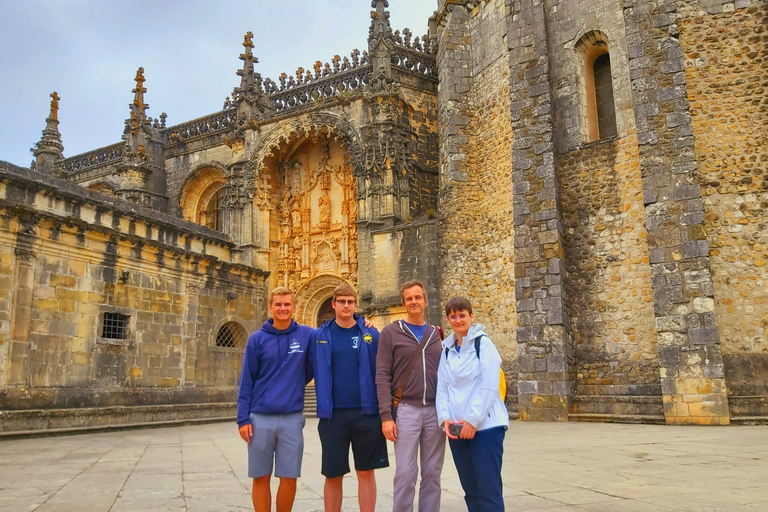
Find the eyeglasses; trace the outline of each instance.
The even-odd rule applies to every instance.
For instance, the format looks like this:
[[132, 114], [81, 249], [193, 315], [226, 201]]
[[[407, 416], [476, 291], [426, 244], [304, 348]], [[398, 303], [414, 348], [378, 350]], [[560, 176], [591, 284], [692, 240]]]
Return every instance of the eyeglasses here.
[[470, 317], [469, 316], [468, 314], [459, 314], [457, 315], [449, 315], [448, 318], [450, 321], [465, 320]]
[[335, 303], [342, 306], [354, 306], [356, 302], [357, 301], [353, 299], [351, 300], [346, 300], [343, 299], [339, 300], [334, 300]]

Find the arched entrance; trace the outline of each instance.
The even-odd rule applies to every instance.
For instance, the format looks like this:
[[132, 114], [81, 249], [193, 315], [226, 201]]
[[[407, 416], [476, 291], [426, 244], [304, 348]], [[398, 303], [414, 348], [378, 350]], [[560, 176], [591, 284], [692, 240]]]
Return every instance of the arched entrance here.
[[319, 321], [326, 311], [330, 311], [330, 319], [334, 316], [333, 311], [330, 307], [330, 301], [334, 289], [341, 284], [352, 284], [338, 277], [329, 275], [321, 275], [311, 280], [296, 292], [297, 310], [295, 317], [298, 323], [313, 326], [317, 326]]
[[330, 297], [323, 302], [318, 310], [316, 324], [314, 325], [319, 326], [331, 319], [335, 318], [335, 312], [332, 306], [332, 297]]

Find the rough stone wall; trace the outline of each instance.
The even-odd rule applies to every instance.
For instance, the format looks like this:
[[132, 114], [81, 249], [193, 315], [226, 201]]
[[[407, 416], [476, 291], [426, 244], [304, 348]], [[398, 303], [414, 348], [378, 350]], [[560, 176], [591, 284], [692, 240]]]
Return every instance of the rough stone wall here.
[[[768, 395], [768, 236], [768, 87], [768, 4], [761, 2], [750, 7], [713, 15], [698, 11], [679, 21], [680, 39], [684, 54], [696, 154], [699, 166], [699, 179], [702, 189], [707, 237], [710, 247], [715, 298], [729, 394], [743, 397]], [[768, 414], [768, 406], [764, 405], [748, 414]], [[730, 410], [735, 413], [733, 399]]]
[[[235, 396], [242, 350], [213, 350], [217, 333], [224, 320], [237, 321], [249, 332], [255, 329], [264, 311], [264, 272], [233, 263], [232, 244], [216, 233], [117, 200], [109, 202], [74, 185], [26, 171], [12, 172], [0, 172], [0, 209], [4, 220], [0, 236], [3, 246], [14, 248], [8, 263], [16, 277], [13, 281], [0, 281], [0, 298], [14, 294], [10, 309], [13, 343], [0, 400], [1, 408], [15, 409], [188, 403], [199, 401], [233, 401]], [[102, 336], [102, 317], [106, 312], [128, 315], [127, 338], [119, 340]], [[213, 370], [195, 373], [195, 366]]]
[[[573, 362], [575, 395], [573, 409], [577, 413], [622, 414], [661, 414], [658, 404], [649, 408], [630, 403], [633, 399], [617, 401], [616, 396], [660, 395], [659, 378], [648, 253], [645, 237], [642, 184], [629, 78], [630, 74], [621, 2], [615, 0], [548, 2], [546, 33], [549, 39], [551, 80], [554, 98], [555, 145], [560, 151], [557, 158], [565, 237], [567, 309], [571, 324], [575, 353]], [[618, 138], [586, 144], [584, 110], [584, 59], [578, 44], [586, 33], [600, 32], [607, 42], [610, 55]]]
[[506, 5], [502, 0], [481, 3], [468, 12], [464, 6], [450, 5], [444, 14], [447, 22], [441, 37], [441, 90], [440, 107], [443, 113], [452, 112], [441, 127], [441, 170], [443, 177], [440, 213], [444, 216], [441, 296], [444, 301], [455, 295], [467, 296], [473, 304], [476, 321], [483, 323], [500, 351], [508, 378], [510, 399], [516, 400], [517, 348], [515, 333], [517, 319], [514, 295], [514, 229], [512, 221], [512, 188], [510, 150], [513, 137], [510, 110], [508, 55], [504, 35], [506, 28]]
[[687, 90], [684, 60], [679, 38], [677, 4], [666, 0], [628, 1], [623, 2], [642, 177], [654, 301], [654, 309], [659, 347], [659, 359], [665, 421], [670, 424], [728, 424], [730, 420], [725, 385], [724, 370], [710, 265], [710, 253], [705, 230], [703, 209]]
[[[645, 215], [642, 199], [642, 186], [636, 138], [632, 135], [625, 138], [599, 142], [562, 154], [559, 159], [559, 172], [562, 190], [567, 272], [566, 288], [572, 300], [568, 302], [574, 340], [576, 372], [575, 382], [577, 394], [582, 398], [593, 395], [661, 395], [657, 347], [653, 310], [653, 296], [644, 225]], [[624, 405], [622, 410], [580, 403], [574, 412], [615, 413], [629, 413], [632, 407]], [[651, 412], [637, 407], [633, 413]]]

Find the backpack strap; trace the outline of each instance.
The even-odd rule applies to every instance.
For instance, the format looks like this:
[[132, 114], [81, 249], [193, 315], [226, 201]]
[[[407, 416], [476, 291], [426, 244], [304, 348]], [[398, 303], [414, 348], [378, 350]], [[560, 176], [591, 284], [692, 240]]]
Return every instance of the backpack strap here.
[[474, 343], [477, 358], [479, 359], [480, 357], [480, 343], [483, 336], [483, 334], [482, 334], [476, 338], [475, 339], [475, 345]]

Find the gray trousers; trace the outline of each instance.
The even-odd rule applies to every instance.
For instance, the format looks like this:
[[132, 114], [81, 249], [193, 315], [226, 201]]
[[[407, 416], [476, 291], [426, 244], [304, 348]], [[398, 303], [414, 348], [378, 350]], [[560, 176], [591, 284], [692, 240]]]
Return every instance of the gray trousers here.
[[440, 479], [445, 453], [445, 435], [438, 425], [437, 414], [434, 406], [419, 406], [400, 403], [398, 408], [396, 424], [397, 428], [397, 440], [394, 444], [396, 467], [394, 481], [393, 512], [413, 512], [413, 507], [416, 481], [418, 476], [417, 456], [420, 460], [421, 474], [421, 483], [419, 489], [419, 512], [439, 512], [441, 493]]

